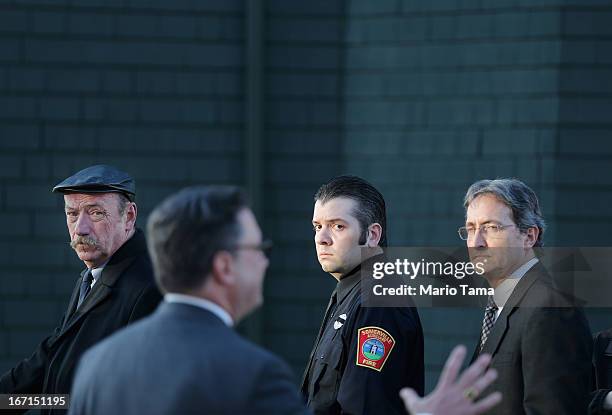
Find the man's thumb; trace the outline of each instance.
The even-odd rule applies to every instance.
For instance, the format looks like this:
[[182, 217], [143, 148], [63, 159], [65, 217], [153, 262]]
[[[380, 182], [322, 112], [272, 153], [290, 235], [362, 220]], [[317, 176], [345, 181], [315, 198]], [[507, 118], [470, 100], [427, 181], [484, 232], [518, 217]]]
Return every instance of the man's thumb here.
[[404, 388], [400, 390], [399, 394], [403, 401], [409, 411], [411, 411], [412, 407], [416, 401], [420, 399], [419, 395], [412, 389], [410, 388]]

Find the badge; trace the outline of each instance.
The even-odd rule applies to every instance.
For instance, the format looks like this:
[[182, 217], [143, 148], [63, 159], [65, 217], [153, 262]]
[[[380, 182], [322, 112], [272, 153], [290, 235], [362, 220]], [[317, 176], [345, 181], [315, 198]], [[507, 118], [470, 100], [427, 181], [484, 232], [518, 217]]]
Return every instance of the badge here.
[[380, 372], [389, 356], [396, 342], [391, 335], [382, 328], [371, 326], [358, 329], [358, 341], [357, 358], [356, 365], [370, 368]]
[[347, 316], [346, 314], [341, 314], [338, 318], [334, 323], [334, 329], [337, 330], [341, 327], [342, 327], [345, 322], [346, 322]]

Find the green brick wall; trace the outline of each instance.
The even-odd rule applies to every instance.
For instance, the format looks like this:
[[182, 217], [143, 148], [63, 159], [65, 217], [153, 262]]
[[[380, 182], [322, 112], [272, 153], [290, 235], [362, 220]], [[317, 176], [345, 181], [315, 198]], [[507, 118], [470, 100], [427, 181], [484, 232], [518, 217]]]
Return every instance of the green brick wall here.
[[[314, 193], [321, 183], [342, 172], [364, 176], [382, 190], [388, 202], [390, 244], [396, 245], [456, 245], [456, 230], [463, 220], [462, 197], [469, 184], [478, 179], [511, 176], [523, 179], [539, 193], [549, 226], [548, 245], [610, 245], [612, 185], [611, 163], [612, 53], [611, 1], [439, 0], [433, 2], [348, 0], [285, 1], [267, 0], [263, 2], [262, 190], [260, 219], [265, 232], [276, 244], [265, 285], [265, 306], [245, 331], [289, 362], [299, 378], [335, 281], [317, 265], [310, 223]], [[55, 183], [82, 167], [98, 162], [113, 163], [137, 177], [140, 225], [156, 203], [176, 189], [194, 183], [246, 183], [246, 77], [246, 2], [209, 0], [16, 1], [0, 0], [0, 371], [10, 367], [51, 330], [64, 309], [81, 265], [68, 246], [60, 198], [48, 192]], [[431, 387], [449, 350], [458, 342], [474, 345], [481, 319], [480, 310], [421, 309], [426, 338], [427, 385]], [[612, 326], [612, 314], [604, 309], [589, 312], [594, 330]]]

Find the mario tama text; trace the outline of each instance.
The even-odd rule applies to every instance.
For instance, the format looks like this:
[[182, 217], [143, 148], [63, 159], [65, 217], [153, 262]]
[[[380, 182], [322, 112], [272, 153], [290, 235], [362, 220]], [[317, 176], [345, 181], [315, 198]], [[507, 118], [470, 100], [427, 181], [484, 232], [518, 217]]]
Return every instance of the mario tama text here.
[[377, 296], [400, 296], [404, 295], [417, 296], [455, 296], [459, 295], [464, 296], [485, 296], [494, 295], [494, 289], [490, 287], [475, 287], [465, 284], [460, 284], [456, 287], [449, 286], [448, 284], [442, 287], [438, 287], [431, 284], [414, 286], [405, 284], [403, 284], [398, 287], [386, 287], [381, 284], [377, 284], [373, 286], [373, 294]]

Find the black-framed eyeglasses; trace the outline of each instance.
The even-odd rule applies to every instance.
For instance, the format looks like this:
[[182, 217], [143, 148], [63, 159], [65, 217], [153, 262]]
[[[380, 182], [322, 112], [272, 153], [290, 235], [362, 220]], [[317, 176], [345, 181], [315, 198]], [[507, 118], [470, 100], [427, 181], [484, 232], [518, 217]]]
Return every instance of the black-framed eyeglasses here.
[[267, 239], [265, 239], [259, 244], [252, 244], [238, 245], [233, 249], [240, 250], [258, 250], [263, 252], [266, 256], [270, 255], [274, 244], [271, 240]]
[[511, 224], [507, 225], [488, 224], [478, 227], [471, 226], [467, 227], [463, 226], [463, 227], [458, 228], [458, 232], [459, 236], [462, 240], [467, 240], [475, 235], [476, 230], [480, 230], [482, 236], [485, 237], [489, 236], [494, 238], [499, 236], [499, 235], [504, 229], [517, 225]]

